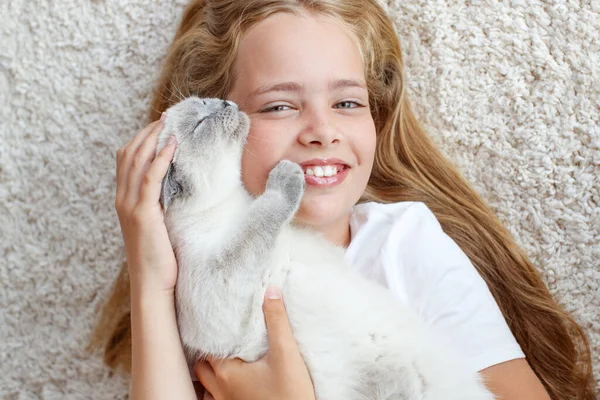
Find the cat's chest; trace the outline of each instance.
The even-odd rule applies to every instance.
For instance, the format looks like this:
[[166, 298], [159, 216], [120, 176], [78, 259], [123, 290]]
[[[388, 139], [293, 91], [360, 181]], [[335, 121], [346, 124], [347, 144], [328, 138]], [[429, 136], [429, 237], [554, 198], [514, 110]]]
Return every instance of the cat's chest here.
[[287, 226], [282, 229], [278, 239], [276, 252], [278, 253], [275, 258], [279, 261], [288, 262], [294, 264], [303, 264], [320, 268], [328, 268], [345, 269], [344, 253], [343, 249], [332, 245], [320, 236], [312, 232], [296, 228], [292, 226]]

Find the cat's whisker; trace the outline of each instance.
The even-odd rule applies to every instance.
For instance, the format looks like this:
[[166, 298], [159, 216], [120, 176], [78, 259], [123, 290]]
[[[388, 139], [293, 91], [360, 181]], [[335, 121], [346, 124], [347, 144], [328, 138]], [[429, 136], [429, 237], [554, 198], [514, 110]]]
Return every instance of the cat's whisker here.
[[258, 156], [250, 151], [246, 145], [244, 143], [244, 150], [248, 151], [251, 155], [257, 158], [258, 158]]
[[152, 110], [156, 113], [158, 114], [162, 114], [163, 111], [158, 110], [156, 107], [152, 106]]
[[178, 86], [175, 87], [175, 88], [178, 92], [180, 96], [180, 101], [184, 100], [184, 99], [189, 96], [186, 96], [183, 94]]
[[173, 95], [173, 94], [170, 88], [167, 84], [163, 83], [162, 84], [162, 85], [165, 90], [157, 90], [157, 91], [163, 99], [167, 103], [167, 107], [172, 100], [170, 97], [166, 96], [164, 92], [166, 91], [168, 94]]
[[272, 142], [272, 141], [264, 139], [265, 138], [261, 138], [254, 135], [249, 134], [248, 137], [251, 138], [261, 141], [268, 143]]
[[[188, 93], [188, 96], [185, 97], [189, 97], [191, 95], [190, 90], [191, 86], [190, 85], [190, 79], [189, 75], [186, 75], [186, 89]], [[202, 96], [197, 96], [200, 97]]]
[[239, 109], [240, 109], [244, 108], [247, 103], [249, 100], [250, 99], [245, 99], [245, 100], [239, 103], [238, 105]]
[[172, 105], [178, 102], [179, 102], [178, 96], [177, 95], [173, 90], [173, 86], [174, 86], [173, 82], [171, 78], [169, 78], [169, 80], [168, 84], [163, 82], [163, 86], [168, 95], [166, 97], [163, 93], [163, 97], [166, 101], [168, 106]]
[[171, 77], [169, 77], [169, 84], [167, 87], [168, 90], [171, 97], [171, 101], [173, 101], [173, 105], [181, 100], [178, 98], [178, 94], [174, 91], [174, 84]]
[[169, 78], [171, 82], [172, 87], [178, 92], [179, 96], [178, 102], [179, 102], [185, 99], [186, 97], [181, 91], [179, 87], [173, 83], [173, 81]]

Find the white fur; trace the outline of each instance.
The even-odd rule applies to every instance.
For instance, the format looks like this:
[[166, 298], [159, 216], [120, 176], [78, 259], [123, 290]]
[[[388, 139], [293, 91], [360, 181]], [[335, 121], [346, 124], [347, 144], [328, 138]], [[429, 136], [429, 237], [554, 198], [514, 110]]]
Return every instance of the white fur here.
[[[264, 253], [258, 245], [255, 253], [243, 251], [246, 241], [256, 240], [271, 229], [269, 220], [262, 220], [262, 215], [252, 215], [254, 203], [259, 201], [248, 194], [239, 180], [240, 156], [245, 137], [228, 143], [229, 130], [248, 129], [248, 118], [242, 113], [225, 115], [226, 124], [219, 126], [216, 116], [210, 126], [195, 131], [193, 135], [212, 135], [218, 138], [213, 144], [219, 148], [199, 154], [190, 135], [183, 127], [192, 125], [181, 122], [196, 110], [198, 115], [217, 114], [219, 100], [189, 98], [171, 108], [159, 144], [159, 152], [169, 135], [175, 135], [180, 142], [174, 162], [180, 175], [186, 177], [192, 196], [186, 198], [174, 196], [166, 209], [166, 222], [178, 261], [179, 273], [176, 291], [178, 321], [181, 338], [189, 362], [208, 354], [219, 357], [238, 357], [248, 361], [256, 360], [267, 351], [267, 342], [262, 303], [264, 291], [270, 285], [280, 286], [293, 331], [314, 383], [317, 398], [321, 400], [404, 399], [416, 400], [493, 399], [493, 395], [485, 388], [478, 374], [468, 370], [458, 355], [439, 344], [444, 341], [409, 310], [403, 306], [384, 288], [359, 276], [345, 265], [343, 249], [329, 244], [318, 233], [289, 224], [289, 218], [278, 228], [275, 242]], [[267, 185], [264, 196], [282, 201], [276, 185]], [[249, 224], [244, 232], [241, 227], [250, 218], [265, 224], [256, 230]], [[279, 216], [279, 203], [273, 202], [273, 214]], [[245, 232], [254, 232], [246, 238]], [[224, 248], [234, 249], [227, 253]]]

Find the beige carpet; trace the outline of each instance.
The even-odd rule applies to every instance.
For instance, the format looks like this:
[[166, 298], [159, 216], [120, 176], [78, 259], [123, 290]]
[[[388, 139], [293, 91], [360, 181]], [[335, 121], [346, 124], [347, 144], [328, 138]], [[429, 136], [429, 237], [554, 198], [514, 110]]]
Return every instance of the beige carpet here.
[[[82, 350], [90, 330], [94, 310], [104, 296], [123, 258], [122, 240], [114, 204], [116, 151], [143, 126], [150, 92], [185, 2], [158, 2], [147, 0], [39, 0], [3, 0], [0, 4], [0, 268], [0, 399], [124, 399], [128, 382], [109, 376], [98, 358], [89, 359]], [[405, 54], [409, 85], [418, 113], [434, 137], [499, 214], [542, 273], [553, 294], [572, 313], [590, 335], [597, 377], [600, 372], [600, 125], [600, 1], [594, 0], [571, 1], [509, 0], [416, 0], [393, 3], [388, 7], [397, 25]]]

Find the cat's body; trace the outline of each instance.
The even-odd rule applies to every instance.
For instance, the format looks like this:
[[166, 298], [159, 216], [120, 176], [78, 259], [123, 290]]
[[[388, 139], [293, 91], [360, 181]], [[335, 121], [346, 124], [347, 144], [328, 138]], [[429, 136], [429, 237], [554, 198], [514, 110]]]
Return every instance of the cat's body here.
[[[189, 362], [207, 355], [219, 357], [238, 357], [246, 361], [254, 361], [267, 351], [267, 343], [262, 304], [265, 289], [272, 284], [281, 288], [293, 332], [312, 377], [318, 400], [467, 399], [490, 400], [494, 397], [485, 389], [477, 374], [467, 369], [457, 355], [438, 345], [443, 342], [412, 313], [398, 303], [386, 289], [359, 276], [345, 265], [343, 249], [331, 245], [315, 232], [294, 226], [290, 222], [299, 205], [304, 189], [304, 173], [298, 165], [287, 161], [280, 162], [270, 173], [265, 192], [255, 199], [247, 193], [239, 179], [241, 150], [248, 130], [248, 118], [233, 105], [214, 99], [189, 98], [169, 109], [166, 126], [159, 142], [159, 150], [169, 134], [176, 134], [180, 143], [173, 164], [164, 181], [161, 199], [166, 210], [165, 221], [177, 257], [179, 270], [176, 291], [177, 315], [180, 335]], [[208, 115], [202, 127], [193, 123]]]

